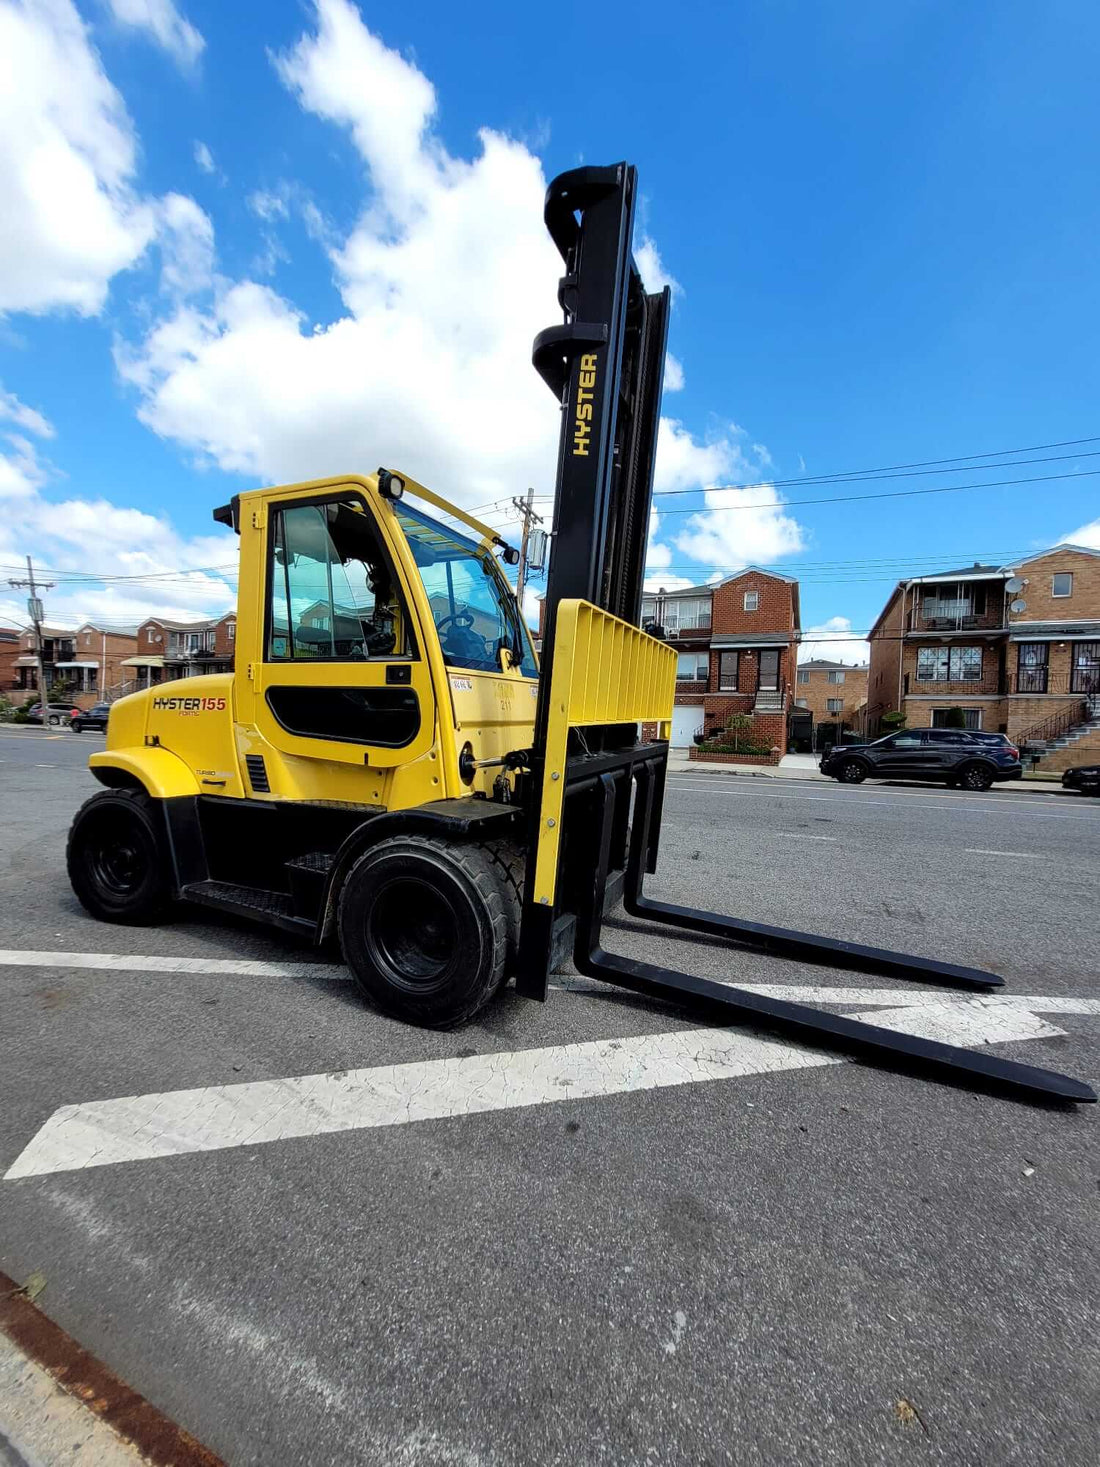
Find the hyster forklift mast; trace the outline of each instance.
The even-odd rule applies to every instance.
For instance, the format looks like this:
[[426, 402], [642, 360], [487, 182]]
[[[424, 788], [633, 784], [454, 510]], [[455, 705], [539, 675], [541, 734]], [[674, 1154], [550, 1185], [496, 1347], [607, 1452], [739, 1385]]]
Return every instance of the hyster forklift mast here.
[[382, 1011], [422, 1025], [455, 1026], [482, 1010], [514, 973], [519, 994], [544, 1000], [553, 963], [569, 945], [581, 973], [665, 1001], [711, 1022], [742, 1022], [887, 1065], [1064, 1102], [1096, 1099], [1087, 1085], [1044, 1070], [910, 1036], [606, 952], [600, 939], [605, 908], [620, 895], [628, 913], [672, 931], [819, 963], [986, 993], [1003, 981], [985, 972], [662, 903], [644, 895], [643, 876], [656, 870], [677, 655], [639, 625], [669, 307], [668, 292], [646, 293], [630, 252], [638, 181], [624, 164], [565, 173], [549, 186], [545, 221], [566, 265], [559, 294], [565, 321], [537, 338], [533, 362], [561, 405], [562, 418], [542, 668], [498, 558], [516, 560], [491, 527], [406, 474], [386, 469], [245, 492], [214, 514], [241, 536], [234, 672], [170, 681], [187, 656], [172, 638], [146, 659], [148, 687], [113, 705], [105, 747], [89, 763], [104, 788], [77, 812], [68, 843], [69, 878], [86, 909], [107, 922], [153, 923], [179, 902], [249, 917], [321, 944], [337, 942], [359, 987]]
[[[638, 182], [633, 166], [578, 169], [555, 178], [548, 190], [545, 221], [566, 265], [558, 294], [566, 322], [539, 334], [533, 362], [561, 403], [562, 415], [554, 513], [555, 543], [549, 572], [535, 737], [530, 763], [534, 786], [527, 827], [527, 871], [517, 988], [540, 1000], [546, 995], [555, 924], [574, 917], [574, 963], [582, 974], [683, 1007], [719, 1022], [740, 1021], [898, 1069], [911, 1069], [975, 1086], [1082, 1103], [1097, 1099], [1090, 1087], [1057, 1073], [905, 1034], [606, 952], [600, 942], [607, 891], [620, 880], [627, 913], [689, 935], [700, 934], [799, 960], [988, 993], [1004, 980], [982, 971], [654, 901], [643, 894], [643, 876], [656, 870], [675, 675], [676, 654], [638, 629], [669, 309], [669, 292], [646, 294], [630, 253]], [[657, 722], [662, 739], [645, 743], [636, 732], [641, 721]]]

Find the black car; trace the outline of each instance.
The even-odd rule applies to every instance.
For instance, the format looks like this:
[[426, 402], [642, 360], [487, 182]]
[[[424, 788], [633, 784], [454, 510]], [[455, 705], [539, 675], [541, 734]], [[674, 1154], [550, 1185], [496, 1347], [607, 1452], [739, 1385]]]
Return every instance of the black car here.
[[110, 707], [109, 703], [99, 702], [86, 710], [76, 709], [72, 711], [70, 726], [73, 731], [81, 733], [89, 729], [103, 731], [107, 729]]
[[1061, 782], [1064, 788], [1077, 791], [1084, 794], [1100, 795], [1100, 764], [1074, 766], [1064, 771]]
[[840, 746], [826, 750], [819, 764], [820, 771], [845, 783], [859, 784], [868, 778], [907, 779], [944, 782], [950, 788], [984, 791], [995, 781], [1019, 779], [1023, 772], [1018, 749], [1003, 736], [952, 729], [904, 729], [869, 744]]

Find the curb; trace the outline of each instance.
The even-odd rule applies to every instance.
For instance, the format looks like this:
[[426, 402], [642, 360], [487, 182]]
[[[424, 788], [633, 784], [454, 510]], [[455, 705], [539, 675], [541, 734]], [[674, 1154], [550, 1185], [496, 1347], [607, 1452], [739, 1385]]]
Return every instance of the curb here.
[[[764, 779], [781, 783], [806, 783], [837, 784], [835, 780], [820, 774], [805, 773], [778, 774], [760, 769], [713, 765], [702, 762], [692, 761], [676, 766], [669, 765], [668, 774], [670, 778], [687, 773], [700, 773], [714, 777], [727, 777]], [[1018, 780], [999, 782], [994, 788], [1017, 794], [1023, 793], [1032, 796], [1071, 796], [1077, 792], [1064, 789], [1059, 784]], [[893, 789], [928, 790], [933, 788], [942, 792], [942, 782], [921, 783], [912, 781], [882, 780], [873, 782], [873, 787]], [[950, 791], [961, 798], [966, 797], [962, 791]]]
[[[0, 1271], [0, 1332], [22, 1355], [89, 1413], [89, 1420], [109, 1429], [115, 1438], [137, 1450], [142, 1462], [154, 1467], [226, 1467], [223, 1461], [129, 1386], [32, 1303], [25, 1290]], [[67, 1443], [66, 1459], [71, 1461], [71, 1447]], [[51, 1452], [46, 1460], [63, 1460]]]

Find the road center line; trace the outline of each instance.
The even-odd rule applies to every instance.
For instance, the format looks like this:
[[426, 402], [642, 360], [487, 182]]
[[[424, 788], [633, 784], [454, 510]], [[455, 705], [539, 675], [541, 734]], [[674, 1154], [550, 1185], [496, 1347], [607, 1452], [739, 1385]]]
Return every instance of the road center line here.
[[801, 839], [828, 842], [837, 842], [837, 837], [809, 834], [798, 832], [774, 832], [774, 834], [780, 838], [786, 838]]
[[[840, 1057], [729, 1029], [694, 1029], [533, 1049], [134, 1096], [62, 1106], [52, 1114], [6, 1173], [6, 1180], [91, 1167], [474, 1114], [843, 1063]], [[875, 1023], [890, 1029], [970, 1046], [1057, 1036], [1063, 1031], [992, 998], [890, 1010], [876, 1015]]]
[[1009, 851], [977, 848], [963, 848], [964, 853], [1009, 857], [1016, 859], [1043, 859], [1043, 853]]

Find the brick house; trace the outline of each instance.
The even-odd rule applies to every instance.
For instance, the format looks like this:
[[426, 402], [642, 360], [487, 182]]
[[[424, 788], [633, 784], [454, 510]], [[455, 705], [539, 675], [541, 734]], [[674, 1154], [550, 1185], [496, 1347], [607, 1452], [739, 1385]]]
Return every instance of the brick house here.
[[694, 734], [719, 732], [734, 715], [743, 714], [752, 720], [747, 737], [754, 744], [787, 751], [787, 721], [793, 698], [797, 644], [801, 633], [798, 582], [777, 572], [751, 566], [713, 585], [650, 593], [643, 598], [642, 623], [663, 627], [668, 642], [677, 649], [679, 662], [671, 740], [673, 747], [692, 747]]
[[980, 565], [911, 578], [898, 584], [872, 629], [868, 708], [869, 727], [876, 730], [885, 711], [903, 710], [908, 727], [942, 726], [950, 707], [961, 707], [969, 727], [1005, 732], [1014, 742], [1049, 744], [1055, 739], [1087, 740], [1078, 753], [1090, 752], [1091, 723], [1100, 715], [1100, 550], [1061, 544], [1003, 566]]
[[861, 711], [866, 704], [869, 669], [867, 665], [853, 666], [826, 659], [815, 658], [798, 664], [794, 707], [811, 712], [814, 723], [841, 723], [852, 729], [860, 729]]
[[[136, 647], [136, 629], [105, 627], [89, 621], [74, 630], [43, 625], [43, 660], [48, 696], [60, 696], [53, 691], [62, 684], [71, 690], [64, 698], [74, 706], [86, 708], [102, 698], [110, 697], [125, 680], [125, 663]], [[38, 662], [33, 629], [20, 633], [19, 653], [14, 662], [11, 696], [14, 701], [23, 702], [31, 692], [38, 692]]]
[[125, 662], [137, 689], [185, 677], [232, 670], [235, 651], [236, 612], [229, 612], [220, 618], [186, 622], [158, 617], [148, 618], [137, 630], [136, 652]]
[[10, 699], [15, 689], [17, 681], [15, 663], [21, 652], [20, 632], [16, 627], [0, 626], [0, 696]]

